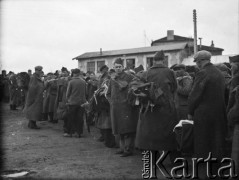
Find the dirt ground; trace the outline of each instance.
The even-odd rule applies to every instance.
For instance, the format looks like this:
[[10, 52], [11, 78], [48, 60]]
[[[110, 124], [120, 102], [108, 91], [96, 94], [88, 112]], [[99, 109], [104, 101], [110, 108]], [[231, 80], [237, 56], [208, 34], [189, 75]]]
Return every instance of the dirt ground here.
[[2, 146], [4, 153], [4, 170], [29, 170], [34, 172], [27, 177], [30, 177], [40, 179], [48, 178], [61, 179], [104, 179], [142, 179], [142, 169], [143, 167], [141, 151], [136, 151], [134, 156], [126, 157], [121, 157], [114, 153], [119, 149], [113, 148], [106, 148], [103, 143], [95, 141], [99, 136], [99, 131], [95, 127], [91, 127], [91, 133], [87, 132], [86, 127], [84, 127], [84, 133], [82, 138], [71, 138], [63, 137], [63, 123], [61, 120], [56, 124], [52, 124], [48, 122], [38, 122], [38, 124], [42, 129], [38, 130], [27, 129], [27, 122], [21, 110], [14, 111], [10, 111], [8, 104], [3, 104], [2, 120], [4, 133], [2, 138], [3, 142]]

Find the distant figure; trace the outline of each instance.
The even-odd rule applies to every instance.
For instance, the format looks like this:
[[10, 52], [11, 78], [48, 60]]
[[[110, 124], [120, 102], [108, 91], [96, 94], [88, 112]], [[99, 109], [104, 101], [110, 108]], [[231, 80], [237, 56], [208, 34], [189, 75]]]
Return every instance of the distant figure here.
[[31, 78], [32, 74], [32, 70], [30, 68], [28, 71], [28, 74]]
[[36, 125], [36, 121], [40, 121], [42, 118], [43, 102], [43, 98], [44, 84], [42, 80], [43, 73], [42, 69], [44, 68], [41, 66], [36, 66], [35, 68], [35, 72], [32, 76], [29, 83], [29, 87], [27, 95], [25, 108], [24, 111], [26, 115], [26, 117], [29, 121], [28, 126], [30, 129], [41, 129]]
[[15, 74], [14, 72], [11, 72], [9, 78], [9, 84], [10, 100], [10, 110], [18, 110], [16, 109], [17, 107], [20, 103], [21, 96], [20, 93], [20, 89], [18, 88], [16, 75]]
[[1, 97], [4, 102], [9, 102], [9, 80], [6, 73], [6, 70], [2, 70], [1, 79], [0, 78], [1, 88]]

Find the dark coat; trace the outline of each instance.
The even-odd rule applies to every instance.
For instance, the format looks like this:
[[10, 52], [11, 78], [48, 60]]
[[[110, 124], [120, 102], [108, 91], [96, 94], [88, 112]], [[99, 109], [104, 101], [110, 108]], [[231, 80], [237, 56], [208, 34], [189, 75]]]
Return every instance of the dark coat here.
[[67, 77], [62, 77], [57, 80], [57, 94], [55, 102], [55, 119], [59, 119], [61, 120], [65, 119], [67, 115], [66, 94], [69, 78]]
[[79, 77], [73, 77], [68, 83], [66, 94], [66, 98], [68, 106], [69, 105], [81, 105], [85, 103], [86, 101], [86, 81]]
[[187, 119], [188, 111], [188, 97], [190, 93], [192, 88], [193, 80], [191, 76], [186, 72], [184, 72], [184, 73], [178, 76], [177, 79], [178, 85], [176, 97], [176, 104], [178, 115], [179, 120]]
[[57, 80], [52, 80], [54, 81], [46, 82], [46, 88], [45, 86], [46, 90], [44, 95], [43, 112], [46, 113], [54, 112], [55, 100], [56, 100], [57, 92]]
[[212, 157], [222, 157], [224, 154], [225, 137], [227, 132], [226, 119], [226, 114], [224, 97], [225, 85], [225, 81], [223, 76], [221, 72], [212, 64], [208, 63], [196, 74], [195, 81], [191, 92], [189, 96], [189, 114], [193, 115], [194, 125], [194, 152], [196, 157], [201, 157], [203, 158], [208, 157], [209, 152], [212, 152]]
[[115, 79], [111, 79], [107, 93], [107, 98], [109, 99], [110, 103], [110, 107], [112, 127], [112, 131], [114, 135], [120, 134], [135, 133], [136, 131], [137, 121], [134, 121], [136, 120], [132, 118], [132, 110], [131, 112], [132, 107], [128, 104], [127, 98], [128, 92], [128, 84], [132, 81], [133, 77], [133, 76], [124, 72], [120, 73]]
[[176, 78], [174, 72], [167, 67], [163, 65], [154, 65], [146, 72], [141, 76], [148, 82], [153, 82], [161, 88], [165, 97], [166, 97], [167, 101], [165, 105], [161, 107], [157, 105], [154, 106], [153, 111], [149, 110], [146, 114], [140, 114], [137, 128], [136, 139], [136, 147], [141, 149], [152, 150], [176, 150], [176, 142], [175, 137], [173, 133], [173, 129], [177, 123], [177, 114], [175, 105], [175, 101], [174, 97], [176, 92], [177, 86]]
[[228, 119], [229, 127], [232, 128], [236, 125], [234, 124], [239, 124], [239, 92], [239, 75], [238, 75], [234, 77], [233, 76], [231, 83], [230, 89], [229, 101], [227, 109], [227, 113]]
[[[96, 124], [99, 129], [112, 129], [110, 115], [110, 109], [109, 107], [107, 111], [107, 109], [101, 110], [101, 112], [99, 112], [98, 117]], [[107, 72], [106, 73], [101, 76], [100, 76], [99, 80], [99, 84], [98, 87], [100, 88], [102, 86], [103, 82], [106, 82], [107, 86], [109, 83], [110, 77]], [[102, 96], [104, 96], [103, 94]]]
[[12, 105], [16, 105], [16, 106], [20, 105], [21, 97], [21, 92], [19, 87], [18, 89], [16, 75], [11, 75], [9, 78], [9, 86], [10, 100], [10, 104]]
[[35, 74], [34, 73], [30, 80], [29, 87], [27, 95], [25, 108], [24, 110], [27, 119], [35, 121], [41, 120], [42, 116], [43, 104], [43, 97], [44, 85], [42, 80]]

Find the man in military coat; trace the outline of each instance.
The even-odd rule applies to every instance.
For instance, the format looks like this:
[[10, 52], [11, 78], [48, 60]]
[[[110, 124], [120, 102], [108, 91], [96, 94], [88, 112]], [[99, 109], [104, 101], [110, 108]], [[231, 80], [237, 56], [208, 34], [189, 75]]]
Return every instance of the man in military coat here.
[[183, 120], [187, 119], [188, 111], [188, 97], [192, 87], [193, 81], [192, 77], [184, 70], [186, 70], [186, 66], [183, 64], [178, 64], [172, 68], [175, 72], [178, 85], [176, 97], [176, 106], [179, 120]]
[[123, 59], [119, 58], [115, 60], [114, 64], [114, 68], [116, 72], [116, 76], [110, 80], [109, 87], [107, 93], [107, 98], [109, 99], [110, 103], [110, 110], [112, 126], [112, 130], [114, 135], [120, 135], [120, 151], [116, 152], [116, 154], [121, 154], [121, 157], [124, 157], [129, 156], [133, 154], [135, 134], [136, 130], [137, 122], [133, 117], [132, 119], [132, 107], [128, 104], [127, 100], [128, 90], [128, 84], [132, 81], [133, 77], [131, 74], [128, 74], [123, 71], [124, 66], [123, 65]]
[[154, 104], [153, 108], [145, 113], [140, 113], [137, 129], [136, 140], [136, 147], [146, 150], [159, 151], [173, 151], [170, 153], [170, 157], [173, 162], [176, 154], [176, 140], [173, 132], [174, 126], [178, 123], [177, 118], [177, 114], [175, 104], [175, 96], [177, 88], [177, 83], [175, 75], [173, 71], [168, 68], [165, 64], [165, 57], [163, 51], [160, 51], [155, 54], [153, 62], [153, 66], [148, 70], [142, 74], [142, 80], [147, 82], [151, 82], [157, 85], [158, 89], [161, 93], [160, 97], [165, 100], [161, 102], [163, 103]]
[[235, 163], [237, 171], [237, 175], [239, 172], [239, 55], [234, 56], [230, 57], [231, 68], [232, 72], [232, 79], [230, 87], [230, 96], [228, 105], [227, 110], [228, 123], [230, 134], [230, 136], [232, 140], [232, 147], [231, 156]]
[[188, 118], [194, 120], [194, 153], [195, 157], [207, 158], [210, 151], [213, 157], [222, 158], [224, 154], [224, 150], [226, 131], [226, 116], [224, 96], [225, 86], [225, 82], [223, 74], [210, 62], [211, 53], [207, 51], [200, 51], [195, 54], [194, 59], [196, 63], [200, 70], [196, 75], [194, 84], [191, 92], [189, 96], [189, 113]]
[[[97, 126], [100, 130], [104, 140], [105, 146], [111, 148], [115, 145], [115, 142], [114, 137], [112, 133], [112, 129], [110, 115], [110, 109], [107, 105], [106, 107], [102, 107], [98, 115], [97, 122]], [[108, 73], [108, 66], [104, 65], [100, 68], [101, 75], [99, 79], [98, 89], [99, 88], [103, 88], [101, 87], [105, 85], [108, 86], [110, 80], [110, 76]], [[105, 96], [104, 91], [102, 93], [101, 91], [99, 96], [104, 96]], [[103, 98], [105, 97], [101, 97]]]
[[38, 129], [40, 128], [36, 125], [36, 121], [40, 121], [42, 117], [43, 103], [43, 98], [44, 84], [41, 78], [43, 75], [43, 70], [42, 72], [43, 67], [41, 66], [36, 66], [35, 68], [35, 72], [31, 78], [29, 83], [29, 87], [27, 95], [25, 108], [24, 111], [26, 115], [26, 118], [29, 120], [28, 127], [32, 129]]

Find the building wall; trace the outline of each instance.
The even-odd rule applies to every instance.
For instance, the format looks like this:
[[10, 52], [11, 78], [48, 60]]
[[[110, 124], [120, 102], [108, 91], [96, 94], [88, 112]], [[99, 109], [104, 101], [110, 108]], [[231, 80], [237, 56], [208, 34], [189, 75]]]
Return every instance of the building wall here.
[[[143, 66], [146, 71], [147, 62], [147, 58], [153, 58], [155, 53], [147, 53], [149, 54], [145, 54], [131, 55], [125, 56], [111, 57], [90, 59], [88, 60], [78, 61], [78, 68], [85, 72], [87, 72], [87, 62], [91, 62], [94, 61], [95, 63], [95, 71], [96, 75], [98, 75], [100, 74], [96, 72], [97, 68], [97, 61], [105, 61], [105, 63], [109, 68], [113, 68], [113, 61], [114, 63], [115, 59], [120, 58], [124, 59], [124, 67], [126, 67], [126, 59], [135, 59], [135, 67], [138, 67], [139, 65], [143, 65]], [[187, 51], [185, 50], [174, 50], [176, 51], [165, 52], [165, 56], [168, 56], [168, 65], [169, 67], [177, 63], [178, 64], [182, 62], [185, 57], [187, 57]]]

